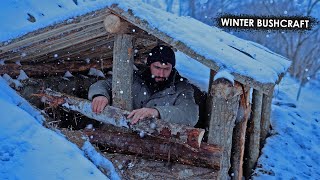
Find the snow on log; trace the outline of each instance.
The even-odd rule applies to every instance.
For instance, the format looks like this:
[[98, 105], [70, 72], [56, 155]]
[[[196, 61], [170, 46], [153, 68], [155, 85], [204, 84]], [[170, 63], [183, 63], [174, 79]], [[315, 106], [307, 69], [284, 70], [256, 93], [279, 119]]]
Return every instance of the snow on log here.
[[184, 164], [215, 169], [216, 170], [220, 170], [220, 161], [222, 154], [222, 150], [218, 146], [205, 143], [201, 144], [200, 148], [195, 151], [191, 148], [175, 142], [164, 139], [160, 139], [156, 137], [148, 136], [141, 138], [139, 135], [128, 132], [122, 132], [111, 130], [104, 130], [106, 131], [98, 130], [87, 130], [83, 132], [90, 138], [90, 143], [97, 143], [107, 148], [111, 152], [142, 155], [144, 157], [160, 159], [165, 161], [169, 161]]
[[201, 129], [179, 124], [170, 123], [162, 119], [153, 118], [145, 119], [131, 126], [130, 120], [125, 117], [131, 112], [111, 106], [106, 106], [102, 113], [98, 114], [92, 112], [91, 106], [91, 102], [87, 100], [71, 96], [57, 92], [47, 89], [44, 94], [37, 94], [36, 96], [43, 97], [46, 103], [56, 107], [60, 105], [62, 108], [79, 112], [88, 117], [92, 119], [119, 127], [125, 127], [130, 129], [141, 133], [145, 133], [149, 135], [161, 137], [165, 139], [174, 139], [178, 142], [182, 144], [188, 145], [195, 148], [199, 148], [205, 131], [204, 129]]

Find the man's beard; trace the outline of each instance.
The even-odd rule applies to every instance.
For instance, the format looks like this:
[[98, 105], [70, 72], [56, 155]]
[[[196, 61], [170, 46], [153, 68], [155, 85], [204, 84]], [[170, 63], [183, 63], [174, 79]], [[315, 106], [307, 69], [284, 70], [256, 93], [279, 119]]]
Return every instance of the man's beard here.
[[[155, 91], [163, 90], [165, 87], [169, 86], [170, 82], [169, 81], [168, 82], [169, 78], [165, 78], [157, 76], [151, 75], [151, 84], [153, 87]], [[156, 78], [160, 78], [163, 80], [159, 81], [156, 81]]]
[[141, 75], [142, 79], [144, 79], [147, 85], [153, 93], [156, 92], [160, 91], [168, 87], [169, 87], [172, 82], [173, 76], [174, 73], [172, 71], [168, 78], [163, 78], [163, 81], [160, 81], [156, 82], [155, 78], [161, 78], [161, 77], [153, 75], [151, 73], [150, 69], [148, 69]]

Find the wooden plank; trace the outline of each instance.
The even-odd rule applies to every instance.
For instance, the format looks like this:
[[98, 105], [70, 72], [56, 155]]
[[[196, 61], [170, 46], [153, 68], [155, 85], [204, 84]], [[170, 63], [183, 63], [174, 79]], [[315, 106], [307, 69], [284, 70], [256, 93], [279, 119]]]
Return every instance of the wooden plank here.
[[65, 94], [64, 94], [47, 89], [44, 94], [34, 94], [40, 97], [48, 104], [52, 107], [56, 107], [60, 106], [69, 112], [70, 110], [82, 113], [83, 115], [101, 122], [113, 125], [119, 127], [124, 127], [143, 134], [153, 135], [161, 137], [165, 139], [174, 139], [182, 144], [196, 148], [199, 148], [204, 134], [204, 130], [197, 128], [180, 124], [171, 123], [163, 119], [151, 118], [142, 120], [137, 123], [133, 125], [130, 123], [130, 119], [125, 118], [131, 112], [124, 110], [111, 106], [106, 106], [102, 113], [98, 114], [92, 112], [91, 106], [91, 102], [85, 99], [78, 98]]
[[243, 162], [244, 158], [245, 142], [247, 123], [251, 110], [250, 101], [250, 88], [246, 88], [246, 90], [243, 88], [244, 93], [240, 95], [240, 103], [237, 115], [236, 122], [233, 133], [232, 147], [231, 166], [231, 179], [238, 180], [242, 180], [243, 176]]
[[260, 142], [260, 123], [261, 119], [262, 103], [262, 99], [263, 95], [262, 92], [254, 89], [253, 92], [252, 105], [252, 112], [251, 117], [248, 124], [246, 150], [245, 154], [246, 158], [245, 165], [244, 174], [246, 178], [250, 177], [254, 167], [256, 163], [259, 156], [260, 148], [259, 150]]
[[68, 19], [66, 20], [61, 23], [46, 27], [33, 32], [31, 32], [27, 34], [13, 40], [9, 42], [3, 43], [0, 46], [0, 52], [3, 51], [9, 51], [26, 46], [30, 45], [33, 43], [37, 43], [41, 41], [44, 41], [53, 37], [62, 35], [63, 34], [68, 34], [68, 33], [79, 29], [85, 26], [89, 26], [100, 22], [102, 23], [104, 18], [109, 12], [108, 12], [104, 9], [100, 10], [98, 10], [94, 12], [91, 12], [81, 16], [75, 17], [70, 23]]
[[269, 95], [263, 95], [262, 104], [262, 110], [261, 121], [261, 125], [260, 144], [260, 148], [261, 150], [263, 146], [268, 135], [270, 128], [271, 124], [270, 121], [271, 111], [272, 99], [272, 95], [268, 96]]
[[87, 63], [83, 61], [66, 61], [62, 63], [63, 62], [32, 64], [23, 64], [22, 66], [15, 64], [7, 64], [0, 66], [0, 75], [7, 74], [11, 76], [11, 77], [15, 77], [19, 76], [20, 72], [20, 70], [22, 70], [30, 77], [35, 77], [56, 76], [62, 76], [68, 71], [72, 73], [77, 73], [89, 71], [90, 68], [103, 69], [111, 68], [112, 66], [112, 60], [110, 59], [109, 61], [105, 61], [105, 62], [102, 67], [101, 64], [94, 61]]
[[[192, 49], [185, 44], [179, 41], [177, 41], [173, 38], [162, 32], [157, 29], [156, 29], [151, 26], [145, 21], [135, 16], [131, 13], [123, 10], [117, 6], [113, 6], [109, 7], [110, 11], [119, 16], [123, 19], [135, 25], [145, 31], [146, 31], [156, 37], [168, 44], [172, 46], [192, 58], [198, 61], [211, 69], [215, 71], [219, 71], [219, 67], [218, 65], [215, 61], [208, 59], [207, 59], [203, 56], [202, 56], [197, 53]], [[273, 90], [274, 84], [272, 83], [262, 83], [253, 79], [253, 78], [248, 77], [235, 73], [230, 73], [236, 78], [234, 79], [242, 84], [247, 85], [261, 91], [266, 94], [268, 94], [272, 93], [272, 88]]]
[[212, 101], [211, 109], [208, 113], [210, 114], [210, 118], [208, 140], [208, 144], [216, 144], [224, 148], [223, 155], [221, 163], [220, 179], [228, 179], [229, 177], [228, 172], [231, 165], [230, 163], [232, 144], [232, 136], [238, 109], [239, 105], [240, 95], [242, 92], [241, 88], [237, 85], [233, 86], [230, 82], [225, 79], [218, 79], [212, 83], [211, 89], [208, 95], [209, 101]]
[[113, 53], [113, 65], [112, 88], [112, 105], [119, 108], [131, 111], [133, 108], [132, 85], [133, 83], [133, 56], [134, 52], [133, 45], [133, 36], [124, 34], [120, 34], [115, 37]]
[[[53, 41], [49, 43], [44, 43], [34, 46], [25, 49], [20, 51], [17, 53], [12, 53], [3, 57], [1, 56], [4, 60], [9, 61], [14, 61], [18, 59], [22, 61], [28, 59], [33, 59], [42, 55], [48, 54], [48, 53], [63, 49], [74, 45], [77, 44], [83, 43], [91, 39], [92, 39], [103, 36], [107, 34], [101, 25], [99, 25], [99, 28], [95, 27], [93, 27], [89, 29], [63, 37], [57, 40]], [[25, 52], [26, 54], [25, 56], [21, 56], [21, 52]]]

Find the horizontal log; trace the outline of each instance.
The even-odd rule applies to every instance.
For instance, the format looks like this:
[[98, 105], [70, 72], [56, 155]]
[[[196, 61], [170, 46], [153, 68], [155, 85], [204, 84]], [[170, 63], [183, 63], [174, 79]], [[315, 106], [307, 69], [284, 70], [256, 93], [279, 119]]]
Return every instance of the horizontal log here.
[[97, 143], [104, 146], [110, 152], [125, 153], [141, 155], [144, 157], [160, 159], [165, 161], [169, 161], [179, 163], [191, 165], [195, 166], [211, 168], [216, 170], [220, 170], [220, 161], [222, 154], [222, 150], [217, 146], [204, 143], [201, 144], [200, 148], [195, 151], [191, 148], [175, 142], [162, 139], [155, 137], [147, 136], [141, 137], [137, 134], [126, 132], [122, 132], [111, 130], [102, 131], [102, 130], [87, 130], [83, 132], [89, 137], [91, 143]]
[[[109, 153], [104, 150], [105, 149], [100, 148], [100, 154], [110, 160], [113, 164], [119, 175], [121, 179], [178, 179], [187, 179], [191, 180], [204, 179], [217, 179], [218, 171], [211, 168], [206, 168], [176, 163], [168, 163], [165, 161], [154, 160], [154, 158], [147, 159], [142, 157], [138, 157], [137, 155], [133, 155], [116, 153], [113, 151]], [[83, 145], [87, 139], [93, 143], [93, 141], [82, 131], [74, 131], [66, 129], [60, 129], [60, 132], [66, 136], [68, 140], [76, 144], [81, 149]], [[105, 168], [103, 172], [109, 173]]]
[[199, 148], [204, 134], [205, 130], [184, 125], [178, 124], [170, 123], [164, 120], [153, 118], [145, 119], [133, 125], [130, 122], [126, 117], [130, 112], [111, 106], [106, 106], [102, 113], [98, 114], [92, 112], [91, 106], [91, 102], [87, 100], [74, 97], [47, 89], [44, 94], [39, 94], [36, 96], [44, 97], [45, 102], [55, 107], [60, 106], [65, 109], [79, 112], [88, 117], [104, 123], [111, 124], [118, 127], [124, 127], [141, 133], [145, 133], [150, 135], [157, 136], [167, 139], [174, 138], [178, 142], [182, 144], [190, 146], [195, 148]]
[[63, 75], [64, 75], [66, 71], [68, 71], [72, 73], [79, 73], [89, 71], [90, 68], [103, 69], [111, 68], [112, 66], [112, 61], [110, 58], [110, 61], [104, 61], [103, 66], [99, 63], [95, 61], [93, 61], [89, 63], [87, 63], [83, 61], [69, 61], [49, 63], [29, 64], [24, 64], [21, 66], [17, 64], [7, 64], [0, 66], [0, 75], [7, 74], [13, 77], [19, 76], [20, 72], [20, 70], [22, 70], [30, 77], [58, 76]]
[[148, 160], [141, 157], [137, 157], [136, 155], [126, 155], [115, 153], [105, 153], [104, 155], [108, 157], [108, 159], [112, 161], [116, 169], [118, 169], [119, 174], [122, 178], [120, 179], [137, 179], [152, 180], [175, 179], [183, 179], [192, 180], [207, 179], [214, 180], [218, 179], [217, 174], [218, 176], [219, 171], [213, 169], [180, 164], [176, 163], [167, 163], [162, 161]]

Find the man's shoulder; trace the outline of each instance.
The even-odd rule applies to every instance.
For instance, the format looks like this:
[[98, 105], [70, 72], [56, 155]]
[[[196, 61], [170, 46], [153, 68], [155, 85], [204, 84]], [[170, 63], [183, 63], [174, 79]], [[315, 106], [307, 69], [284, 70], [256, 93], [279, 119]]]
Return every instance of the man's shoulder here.
[[176, 81], [175, 85], [177, 90], [193, 90], [192, 84], [190, 83], [188, 79], [182, 77], [177, 81]]

